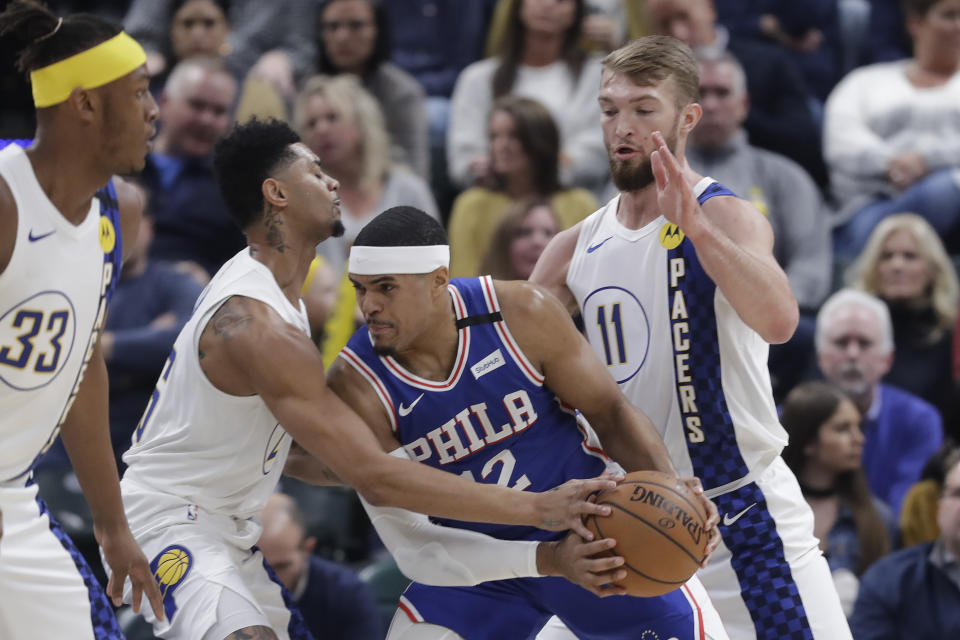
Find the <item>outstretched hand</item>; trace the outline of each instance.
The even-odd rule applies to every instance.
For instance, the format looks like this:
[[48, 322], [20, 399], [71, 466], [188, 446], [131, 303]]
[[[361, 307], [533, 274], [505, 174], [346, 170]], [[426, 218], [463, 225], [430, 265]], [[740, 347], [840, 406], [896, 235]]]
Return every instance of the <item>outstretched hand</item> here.
[[674, 155], [669, 149], [661, 132], [653, 132], [653, 138], [656, 148], [651, 154], [650, 159], [657, 190], [657, 200], [659, 211], [670, 222], [674, 224], [688, 236], [695, 235], [706, 222], [688, 179], [693, 175]]
[[132, 607], [135, 614], [140, 612], [142, 595], [146, 594], [154, 614], [158, 620], [164, 619], [164, 610], [162, 597], [157, 583], [146, 559], [129, 530], [126, 528], [112, 533], [95, 531], [96, 537], [111, 572], [107, 587], [107, 594], [115, 606], [121, 606], [124, 582], [129, 575], [133, 589]]
[[695, 477], [682, 477], [681, 480], [694, 494], [699, 499], [705, 510], [707, 515], [706, 523], [704, 529], [708, 536], [708, 540], [705, 549], [705, 555], [700, 567], [706, 567], [714, 551], [722, 540], [717, 526], [719, 523], [719, 514], [715, 504], [708, 498], [704, 494], [703, 488], [699, 479]]
[[539, 527], [546, 530], [559, 531], [572, 530], [589, 542], [595, 537], [583, 524], [583, 517], [590, 515], [608, 516], [611, 512], [610, 507], [596, 504], [589, 499], [591, 495], [599, 491], [613, 489], [623, 477], [611, 475], [608, 471], [600, 476], [590, 479], [572, 479], [548, 491], [537, 494], [539, 521]]

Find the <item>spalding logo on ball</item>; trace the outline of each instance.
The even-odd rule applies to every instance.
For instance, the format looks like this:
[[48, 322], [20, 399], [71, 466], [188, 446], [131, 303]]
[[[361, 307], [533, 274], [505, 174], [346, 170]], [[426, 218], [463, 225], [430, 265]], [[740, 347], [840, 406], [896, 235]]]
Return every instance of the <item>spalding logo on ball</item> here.
[[627, 578], [615, 584], [624, 588], [631, 595], [642, 597], [659, 596], [678, 588], [695, 573], [705, 558], [708, 539], [705, 529], [707, 515], [702, 503], [692, 491], [676, 477], [665, 473], [650, 471], [631, 472], [615, 489], [598, 493], [597, 504], [611, 506], [611, 516], [588, 517], [586, 525], [598, 538], [614, 538], [617, 542], [610, 554], [623, 556]]

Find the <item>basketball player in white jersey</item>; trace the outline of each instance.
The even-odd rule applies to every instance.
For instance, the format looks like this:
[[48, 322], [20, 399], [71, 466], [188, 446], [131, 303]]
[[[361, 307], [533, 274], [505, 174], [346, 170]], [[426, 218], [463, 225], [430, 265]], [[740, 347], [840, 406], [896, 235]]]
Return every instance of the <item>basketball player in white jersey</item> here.
[[[766, 363], [769, 344], [787, 341], [797, 325], [798, 307], [785, 275], [772, 256], [773, 234], [764, 216], [720, 184], [694, 173], [684, 161], [685, 140], [700, 118], [698, 66], [689, 48], [673, 38], [654, 36], [633, 41], [604, 59], [599, 103], [612, 174], [620, 194], [586, 220], [556, 236], [546, 248], [531, 279], [547, 287], [573, 311], [580, 309], [591, 345], [628, 397], [659, 427], [679, 474], [698, 476], [723, 517], [719, 526], [723, 541], [709, 565], [698, 572], [733, 639], [811, 638], [835, 640], [851, 637], [828, 570], [813, 534], [813, 518], [797, 483], [779, 455], [787, 439], [774, 407]], [[541, 638], [571, 637], [546, 630]]]
[[585, 500], [591, 491], [616, 484], [608, 478], [569, 481], [553, 491], [533, 493], [474, 483], [410, 461], [401, 448], [388, 456], [360, 418], [326, 388], [321, 356], [309, 336], [309, 325], [300, 292], [318, 243], [342, 231], [336, 182], [323, 173], [319, 160], [284, 122], [251, 120], [224, 137], [215, 148], [215, 166], [223, 197], [250, 244], [222, 267], [198, 298], [193, 315], [179, 335], [123, 461], [129, 465], [122, 482], [124, 504], [136, 539], [142, 544], [161, 587], [166, 619], [158, 620], [148, 610], [144, 613], [160, 637], [181, 639], [306, 638], [309, 634], [254, 546], [261, 532], [258, 517], [285, 467], [292, 439], [350, 484], [371, 504], [401, 507], [442, 517], [584, 532], [582, 514], [610, 512]]
[[149, 93], [144, 53], [137, 43], [104, 20], [83, 14], [59, 19], [34, 2], [11, 2], [0, 16], [0, 34], [21, 41], [20, 69], [29, 72], [38, 119], [34, 144], [25, 151], [13, 144], [0, 152], [0, 507], [4, 524], [0, 548], [0, 636], [4, 638], [123, 638], [111, 607], [89, 567], [38, 498], [31, 469], [60, 433], [93, 515], [95, 535], [116, 578], [106, 589], [118, 605], [124, 577], [129, 574], [137, 591], [134, 603], [138, 608], [143, 589], [158, 613], [162, 613], [160, 596], [146, 560], [131, 535], [122, 507], [118, 479], [108, 432], [106, 370], [98, 342], [107, 302], [120, 271], [123, 238], [135, 237], [139, 216], [138, 204], [122, 186], [109, 183], [111, 175], [142, 169], [158, 110]]

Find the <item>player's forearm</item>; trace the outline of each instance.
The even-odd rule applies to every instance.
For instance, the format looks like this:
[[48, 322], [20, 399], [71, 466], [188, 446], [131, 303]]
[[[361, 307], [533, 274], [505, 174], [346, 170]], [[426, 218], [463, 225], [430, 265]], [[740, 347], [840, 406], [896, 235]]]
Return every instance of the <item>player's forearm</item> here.
[[367, 470], [358, 468], [351, 483], [368, 502], [375, 506], [398, 507], [433, 516], [464, 521], [533, 526], [543, 528], [556, 527], [558, 523], [545, 522], [537, 505], [537, 494], [476, 482], [408, 460], [402, 460], [393, 456], [383, 456], [381, 460], [373, 461]]
[[311, 455], [304, 449], [294, 442], [290, 450], [284, 469], [283, 474], [309, 484], [317, 486], [335, 486], [345, 484], [332, 469], [317, 458]]
[[799, 319], [799, 310], [785, 273], [779, 267], [754, 255], [736, 244], [716, 226], [706, 222], [696, 237], [690, 237], [703, 268], [733, 307], [744, 322], [769, 343], [782, 343], [789, 339], [795, 330]]
[[603, 418], [590, 420], [599, 436], [605, 452], [627, 471], [654, 470], [676, 475], [676, 471], [664, 442], [652, 423], [644, 414], [625, 401], [615, 403]]
[[75, 472], [93, 516], [96, 527], [102, 531], [111, 531], [127, 527], [121, 499], [118, 474], [109, 435], [107, 396], [107, 370], [98, 346], [93, 355], [70, 412], [62, 427], [61, 436]]

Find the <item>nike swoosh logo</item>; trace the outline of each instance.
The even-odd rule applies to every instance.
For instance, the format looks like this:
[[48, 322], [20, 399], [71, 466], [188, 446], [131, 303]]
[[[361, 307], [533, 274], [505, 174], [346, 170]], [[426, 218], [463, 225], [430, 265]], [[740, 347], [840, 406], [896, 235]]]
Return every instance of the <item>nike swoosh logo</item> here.
[[34, 235], [32, 228], [28, 234], [28, 239], [30, 242], [34, 242], [38, 241], [55, 233], [56, 231], [52, 231], [39, 235]]
[[597, 244], [594, 245], [587, 248], [587, 253], [591, 253], [599, 248], [613, 237], [614, 236], [610, 236], [608, 237]]
[[723, 518], [723, 526], [730, 526], [736, 522], [744, 515], [754, 507], [758, 503], [754, 503], [749, 506], [738, 513], [731, 518], [729, 514], [725, 514]]
[[422, 392], [407, 408], [402, 402], [398, 408], [398, 412], [401, 417], [404, 417], [410, 414], [414, 408], [423, 397], [424, 395]]

